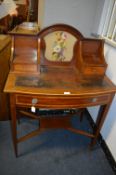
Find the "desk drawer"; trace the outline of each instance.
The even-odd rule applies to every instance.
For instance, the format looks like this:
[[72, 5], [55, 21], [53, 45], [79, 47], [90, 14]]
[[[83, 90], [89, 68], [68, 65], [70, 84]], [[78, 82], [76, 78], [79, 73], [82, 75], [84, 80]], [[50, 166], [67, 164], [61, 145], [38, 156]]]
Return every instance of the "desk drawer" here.
[[85, 98], [70, 96], [63, 96], [65, 97], [59, 96], [45, 96], [47, 97], [43, 96], [43, 97], [41, 96], [39, 97], [35, 95], [29, 96], [31, 95], [16, 95], [16, 104], [20, 106], [33, 106], [33, 105], [37, 107], [50, 108], [69, 108], [82, 107], [93, 106], [102, 104], [106, 104], [109, 100], [109, 95], [100, 96], [94, 97], [85, 97]]
[[95, 66], [97, 67], [94, 66], [92, 67], [85, 67], [83, 71], [83, 73], [86, 75], [84, 76], [89, 75], [94, 75], [92, 76], [98, 75], [102, 75], [100, 76], [104, 75], [105, 69], [103, 66], [99, 67]]

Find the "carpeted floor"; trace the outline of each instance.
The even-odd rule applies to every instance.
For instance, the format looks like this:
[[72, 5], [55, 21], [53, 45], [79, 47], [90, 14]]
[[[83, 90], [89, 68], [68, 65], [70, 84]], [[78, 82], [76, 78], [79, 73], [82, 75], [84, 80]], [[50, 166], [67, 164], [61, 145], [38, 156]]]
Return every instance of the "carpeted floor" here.
[[[15, 157], [13, 147], [11, 136], [10, 121], [0, 122], [0, 175], [115, 175], [107, 160], [104, 153], [98, 143], [91, 152], [88, 147], [90, 139], [83, 136], [78, 135], [62, 129], [47, 131], [38, 136], [34, 137], [31, 139], [19, 144], [18, 148], [19, 150], [19, 157], [17, 158]], [[37, 123], [31, 120], [27, 122], [26, 120], [22, 120], [18, 128], [18, 134], [21, 135], [30, 131], [30, 128], [33, 129], [37, 127]], [[89, 122], [84, 117], [84, 121], [80, 124], [78, 117], [73, 117], [72, 122], [73, 126], [78, 128], [82, 128], [86, 130], [90, 130], [89, 127]]]

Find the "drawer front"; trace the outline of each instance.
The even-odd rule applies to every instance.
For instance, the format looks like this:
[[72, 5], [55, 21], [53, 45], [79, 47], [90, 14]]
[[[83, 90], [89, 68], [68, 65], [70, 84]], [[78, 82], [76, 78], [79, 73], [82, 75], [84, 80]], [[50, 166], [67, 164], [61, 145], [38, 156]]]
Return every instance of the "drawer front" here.
[[87, 67], [84, 69], [84, 73], [87, 75], [104, 75], [105, 69], [105, 67]]
[[26, 95], [16, 95], [16, 104], [20, 106], [31, 106], [47, 108], [71, 108], [82, 107], [93, 106], [101, 104], [106, 104], [109, 100], [110, 99], [108, 95], [95, 97], [89, 97], [85, 98], [73, 97], [66, 96], [64, 97], [58, 96], [54, 97], [52, 96], [48, 96], [44, 97], [46, 96], [41, 97], [40, 95], [40, 97], [36, 96], [32, 95], [34, 96]]

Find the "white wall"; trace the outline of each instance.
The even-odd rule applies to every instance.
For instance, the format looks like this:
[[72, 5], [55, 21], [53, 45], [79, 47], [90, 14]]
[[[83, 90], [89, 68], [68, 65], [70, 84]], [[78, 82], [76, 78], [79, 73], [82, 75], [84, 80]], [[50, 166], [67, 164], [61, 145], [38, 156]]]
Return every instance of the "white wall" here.
[[97, 34], [99, 34], [100, 27], [99, 26], [103, 27], [101, 26], [103, 25], [100, 25], [101, 20], [102, 21], [103, 24], [103, 22], [101, 18], [102, 16], [103, 8], [105, 8], [104, 5], [105, 0], [97, 0], [96, 3], [96, 8], [94, 14], [95, 12], [95, 16], [93, 26], [92, 33]]
[[64, 23], [69, 24], [75, 27], [79, 30], [80, 30], [83, 35], [86, 36], [90, 36], [90, 34], [92, 30], [94, 20], [96, 5], [96, 0], [45, 0], [45, 8], [44, 23], [43, 25], [44, 27], [54, 23]]
[[39, 0], [38, 7], [38, 24], [40, 27], [41, 28], [42, 28], [44, 19], [45, 5], [45, 0]]
[[[101, 133], [107, 144], [115, 160], [116, 160], [116, 95], [115, 97], [112, 104], [107, 116], [107, 117], [101, 131]], [[104, 53], [106, 61], [108, 65], [107, 72], [106, 71], [107, 76], [111, 79], [114, 84], [116, 84], [116, 48], [113, 47], [107, 44], [105, 44], [104, 49]], [[108, 1], [109, 0], [98, 0], [96, 10], [96, 14], [95, 23], [93, 27], [93, 32], [91, 33], [98, 33], [98, 35], [101, 31], [102, 26], [103, 22], [104, 15], [106, 15], [106, 8]], [[94, 120], [96, 120], [97, 113], [99, 108], [97, 107], [95, 108], [89, 108], [89, 111], [91, 115], [92, 115]], [[100, 10], [103, 9], [103, 11]], [[101, 19], [100, 17], [101, 15]]]

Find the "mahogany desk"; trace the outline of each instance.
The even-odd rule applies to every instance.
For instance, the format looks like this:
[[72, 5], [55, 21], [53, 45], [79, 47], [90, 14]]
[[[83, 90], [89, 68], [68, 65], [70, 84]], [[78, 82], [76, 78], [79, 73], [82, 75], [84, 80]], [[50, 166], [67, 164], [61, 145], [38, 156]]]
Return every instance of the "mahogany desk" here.
[[13, 140], [15, 151], [16, 156], [17, 154], [17, 147], [18, 143], [45, 130], [50, 128], [44, 125], [44, 121], [40, 118], [40, 128], [33, 133], [27, 136], [21, 138], [17, 138], [17, 124], [16, 107], [29, 107], [33, 106], [33, 98], [37, 102], [34, 104], [36, 108], [59, 109], [85, 108], [86, 107], [100, 105], [100, 110], [97, 118], [96, 125], [97, 126], [93, 133], [86, 133], [83, 131], [79, 131], [71, 127], [67, 124], [62, 127], [76, 133], [80, 133], [92, 138], [91, 144], [92, 148], [95, 144], [102, 126], [103, 124], [116, 91], [116, 88], [110, 80], [106, 76], [102, 79], [91, 80], [83, 78], [78, 71], [79, 70], [69, 68], [65, 68], [41, 67], [41, 71], [40, 75], [34, 74], [36, 75], [22, 74], [15, 73], [13, 72], [9, 73], [6, 83], [4, 91], [10, 94], [10, 101], [12, 121], [12, 128]]

